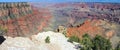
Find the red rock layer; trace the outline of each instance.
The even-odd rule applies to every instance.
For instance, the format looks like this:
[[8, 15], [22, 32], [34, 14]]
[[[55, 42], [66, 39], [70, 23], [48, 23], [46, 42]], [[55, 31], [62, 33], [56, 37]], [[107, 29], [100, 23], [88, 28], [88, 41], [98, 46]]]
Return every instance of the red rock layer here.
[[35, 8], [35, 7], [32, 7], [32, 11], [34, 11], [30, 14], [28, 14], [24, 16], [18, 17], [20, 18], [10, 19], [6, 21], [0, 20], [0, 25], [1, 25], [5, 28], [7, 28], [7, 33], [4, 35], [13, 37], [20, 36], [30, 36], [39, 32], [42, 31], [43, 28], [46, 27], [51, 17], [51, 15], [48, 9], [45, 9], [41, 11], [38, 11], [40, 10]]
[[[105, 33], [105, 31], [102, 27], [98, 26], [102, 23], [101, 22], [100, 20], [91, 20], [93, 21], [89, 20], [87, 20], [84, 22], [85, 23], [78, 27], [73, 27], [67, 28], [67, 36], [69, 37], [74, 35], [80, 37], [78, 38], [82, 38], [82, 34], [83, 35], [86, 33], [93, 37], [98, 34], [103, 36], [107, 36], [103, 33]], [[110, 32], [110, 34], [113, 33], [114, 32]], [[112, 35], [113, 35], [114, 34], [112, 34]]]

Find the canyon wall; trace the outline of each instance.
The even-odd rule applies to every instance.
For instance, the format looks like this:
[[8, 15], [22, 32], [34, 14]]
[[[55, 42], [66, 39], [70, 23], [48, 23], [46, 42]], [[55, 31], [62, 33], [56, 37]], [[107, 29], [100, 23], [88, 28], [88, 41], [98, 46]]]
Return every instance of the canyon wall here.
[[33, 34], [35, 34], [42, 30], [42, 28], [46, 26], [48, 21], [50, 18], [51, 17], [49, 11], [47, 9], [43, 9], [46, 11], [39, 11], [38, 9], [26, 2], [21, 2], [17, 3], [0, 3], [0, 26], [6, 29], [7, 31], [8, 32], [3, 35], [14, 37], [19, 36], [29, 36]]

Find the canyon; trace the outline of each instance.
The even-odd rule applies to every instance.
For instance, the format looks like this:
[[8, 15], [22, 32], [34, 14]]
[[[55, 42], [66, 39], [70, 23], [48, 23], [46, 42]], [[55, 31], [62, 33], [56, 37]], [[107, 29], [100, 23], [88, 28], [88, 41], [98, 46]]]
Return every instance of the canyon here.
[[[34, 36], [32, 35], [36, 35], [40, 32], [48, 31], [52, 31], [56, 32], [56, 31], [60, 25], [61, 26], [65, 28], [61, 30], [64, 30], [65, 29], [66, 36], [68, 37], [75, 36], [73, 35], [80, 37], [78, 38], [82, 39], [82, 35], [84, 35], [86, 33], [90, 35], [91, 37], [95, 37], [97, 34], [101, 36], [111, 40], [113, 47], [117, 46], [116, 45], [120, 40], [120, 8], [120, 4], [118, 3], [87, 3], [77, 2], [59, 3], [42, 3], [36, 2], [34, 3], [22, 2], [14, 3], [0, 3], [0, 28], [5, 28], [2, 30], [0, 30], [1, 31], [5, 30], [4, 34], [1, 33], [0, 35], [2, 36], [9, 37], [12, 39], [11, 37], [15, 37], [13, 38], [20, 37], [29, 39], [28, 41], [33, 39], [29, 38], [30, 37]], [[58, 36], [57, 34], [56, 38]], [[61, 32], [62, 35], [62, 31]], [[55, 47], [54, 45], [53, 47]]]

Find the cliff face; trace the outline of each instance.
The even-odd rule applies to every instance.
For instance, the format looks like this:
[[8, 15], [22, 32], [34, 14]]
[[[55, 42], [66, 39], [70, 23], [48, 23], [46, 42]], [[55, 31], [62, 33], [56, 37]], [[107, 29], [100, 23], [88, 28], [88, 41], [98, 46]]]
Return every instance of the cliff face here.
[[39, 11], [39, 10], [28, 3], [24, 2], [20, 2], [22, 3], [0, 3], [0, 9], [1, 7], [0, 12], [0, 26], [7, 29], [7, 33], [3, 35], [12, 36], [10, 37], [23, 36], [29, 36], [33, 34], [37, 33], [42, 30], [43, 27], [45, 27], [51, 16], [50, 15], [49, 10], [48, 12], [47, 8], [45, 12], [41, 11]]
[[[60, 3], [53, 5], [52, 8], [57, 10], [54, 10], [54, 15], [55, 13], [54, 17], [57, 17], [54, 19], [58, 19], [54, 22], [59, 23], [61, 23], [58, 25], [62, 25], [67, 27], [67, 36], [71, 36], [76, 35], [80, 37], [80, 39], [82, 35], [86, 33], [90, 34], [93, 37], [97, 34], [101, 35], [106, 37], [107, 35], [107, 38], [111, 38], [111, 37], [115, 35], [113, 34], [119, 34], [119, 32], [117, 32], [117, 31], [119, 27], [116, 25], [119, 25], [120, 23], [120, 13], [119, 9], [120, 11], [119, 7], [120, 9], [120, 4], [112, 3]], [[56, 8], [53, 8], [54, 7]], [[117, 28], [114, 28], [115, 27]]]

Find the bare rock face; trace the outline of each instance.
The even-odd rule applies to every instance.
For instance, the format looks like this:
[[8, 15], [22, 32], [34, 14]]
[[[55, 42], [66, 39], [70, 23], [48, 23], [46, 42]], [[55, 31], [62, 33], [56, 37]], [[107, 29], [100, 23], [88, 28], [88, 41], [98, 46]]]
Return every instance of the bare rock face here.
[[[25, 37], [16, 37], [14, 38], [10, 37], [6, 37], [5, 35], [6, 41], [1, 44], [0, 46], [0, 50], [77, 50], [73, 47], [75, 47], [72, 43], [68, 42], [66, 37], [61, 33], [57, 33], [50, 31], [45, 32], [39, 33], [36, 35], [31, 36], [31, 38]], [[45, 40], [48, 35], [50, 38], [50, 43], [45, 43]]]
[[49, 11], [46, 9], [45, 10], [47, 11], [43, 12], [45, 11], [40, 11], [36, 8], [33, 6], [29, 4], [31, 3], [23, 2], [20, 2], [16, 3], [0, 3], [0, 9], [1, 7], [0, 12], [0, 26], [7, 29], [7, 33], [3, 35], [14, 37], [19, 36], [29, 36], [33, 34], [37, 33], [43, 29], [43, 27], [46, 27], [47, 26], [47, 22], [48, 22], [51, 16], [50, 15]]

